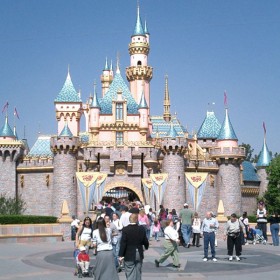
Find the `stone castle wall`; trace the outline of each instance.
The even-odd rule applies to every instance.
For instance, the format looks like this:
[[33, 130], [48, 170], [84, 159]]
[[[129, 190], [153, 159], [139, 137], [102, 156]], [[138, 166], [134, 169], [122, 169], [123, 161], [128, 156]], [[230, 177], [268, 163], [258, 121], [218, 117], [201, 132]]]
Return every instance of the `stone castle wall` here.
[[256, 215], [257, 207], [257, 201], [256, 196], [248, 195], [243, 194], [242, 197], [242, 212], [244, 212], [246, 211], [248, 215]]
[[3, 158], [0, 158], [0, 168], [1, 172], [0, 181], [0, 193], [5, 195], [7, 197], [15, 197], [16, 193], [16, 164], [15, 162], [10, 160], [10, 157], [7, 157], [5, 161], [3, 161]]
[[259, 177], [261, 182], [260, 183], [260, 196], [262, 196], [267, 189], [268, 183], [267, 174], [265, 169], [263, 168], [259, 169], [258, 169], [257, 173]]

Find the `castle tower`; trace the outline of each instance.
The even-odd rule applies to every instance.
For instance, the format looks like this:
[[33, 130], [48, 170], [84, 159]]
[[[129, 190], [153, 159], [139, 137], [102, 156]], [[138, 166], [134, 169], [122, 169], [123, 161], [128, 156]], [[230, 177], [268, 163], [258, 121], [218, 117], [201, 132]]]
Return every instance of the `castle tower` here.
[[147, 134], [149, 125], [148, 106], [146, 101], [145, 98], [144, 92], [142, 92], [142, 94], [140, 102], [138, 108], [139, 114], [140, 112], [139, 127], [139, 131], [142, 137], [142, 141], [146, 141], [147, 137]]
[[217, 162], [219, 169], [216, 180], [217, 180], [218, 200], [222, 200], [225, 210], [225, 215], [229, 216], [229, 215], [233, 213], [240, 214], [242, 210], [241, 200], [240, 171], [240, 165], [245, 156], [245, 149], [242, 147], [238, 147], [238, 139], [235, 133], [228, 114], [228, 109], [226, 109], [225, 118], [216, 141], [217, 147], [209, 149], [210, 154], [211, 158]]
[[67, 123], [65, 123], [64, 127], [59, 135], [51, 138], [51, 148], [53, 152], [54, 156], [53, 163], [54, 167], [53, 176], [53, 188], [52, 207], [54, 216], [59, 217], [61, 212], [61, 208], [64, 200], [66, 200], [69, 208], [70, 215], [77, 215], [77, 190], [76, 181], [77, 161], [77, 154], [79, 146], [79, 138], [74, 136], [69, 127]]
[[171, 120], [170, 105], [170, 100], [168, 86], [168, 77], [166, 74], [165, 79], [165, 86], [164, 103], [164, 112], [163, 117], [166, 122], [169, 122]]
[[148, 66], [148, 56], [150, 48], [149, 43], [149, 34], [146, 27], [146, 34], [142, 24], [140, 16], [139, 5], [137, 8], [137, 16], [135, 28], [133, 33], [131, 37], [131, 42], [129, 45], [130, 62], [130, 66], [126, 68], [126, 75], [127, 79], [130, 83], [130, 91], [139, 105], [142, 93], [143, 83], [144, 81], [144, 89], [145, 97], [148, 107], [148, 111], [150, 108], [150, 81], [152, 78], [153, 71], [152, 67]]
[[99, 126], [100, 108], [100, 104], [99, 104], [96, 92], [96, 85], [94, 85], [94, 91], [92, 99], [90, 106], [90, 110], [89, 125], [89, 129], [92, 134], [92, 141], [96, 141], [98, 136], [99, 130]]
[[59, 135], [64, 127], [66, 121], [70, 129], [74, 136], [78, 136], [80, 129], [80, 120], [82, 109], [82, 103], [81, 99], [79, 95], [75, 89], [71, 80], [70, 73], [68, 69], [67, 78], [60, 92], [55, 100], [56, 116], [58, 124], [58, 133]]
[[259, 176], [261, 181], [260, 186], [260, 190], [259, 195], [262, 195], [267, 189], [268, 182], [267, 178], [266, 167], [269, 166], [270, 162], [271, 162], [272, 158], [267, 145], [266, 142], [266, 130], [264, 130], [264, 136], [263, 145], [258, 161], [256, 165], [257, 169], [257, 173]]
[[106, 58], [105, 65], [101, 76], [102, 94], [102, 98], [106, 93], [110, 85], [113, 80], [113, 74], [112, 63], [111, 61], [111, 66], [109, 69], [108, 64], [107, 56]]
[[24, 150], [24, 145], [22, 141], [17, 141], [16, 137], [8, 122], [8, 117], [6, 116], [4, 124], [0, 130], [0, 168], [1, 172], [0, 181], [0, 193], [4, 194], [8, 197], [17, 197], [18, 194], [17, 189], [17, 180], [16, 169], [18, 162], [19, 158], [23, 156]]
[[176, 208], [178, 211], [186, 201], [186, 192], [185, 177], [184, 170], [185, 172], [184, 159], [184, 154], [186, 150], [187, 146], [187, 141], [184, 137], [179, 137], [171, 121], [170, 128], [166, 136], [162, 138], [161, 146], [161, 150], [164, 157], [162, 163], [162, 169], [163, 173], [168, 173], [168, 177], [166, 189], [166, 193], [169, 193], [164, 197], [163, 206], [169, 209]]

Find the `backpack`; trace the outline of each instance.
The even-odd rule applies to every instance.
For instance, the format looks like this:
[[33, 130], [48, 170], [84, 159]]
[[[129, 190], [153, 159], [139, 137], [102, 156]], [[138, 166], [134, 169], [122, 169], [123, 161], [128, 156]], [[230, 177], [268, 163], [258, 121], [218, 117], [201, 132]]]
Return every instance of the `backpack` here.
[[151, 216], [148, 212], [147, 216], [149, 220], [150, 224], [154, 223], [153, 222], [152, 214]]
[[175, 225], [179, 220], [178, 216], [179, 215], [175, 214], [172, 216], [172, 220]]

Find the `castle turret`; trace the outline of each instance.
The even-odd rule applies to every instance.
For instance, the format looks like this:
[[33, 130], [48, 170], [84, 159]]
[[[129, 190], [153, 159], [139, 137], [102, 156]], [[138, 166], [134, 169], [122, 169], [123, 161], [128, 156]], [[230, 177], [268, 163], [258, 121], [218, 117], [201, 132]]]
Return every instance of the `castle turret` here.
[[55, 100], [56, 116], [58, 124], [58, 135], [64, 127], [65, 122], [67, 122], [69, 127], [71, 130], [74, 136], [78, 135], [80, 131], [80, 120], [82, 109], [82, 103], [81, 99], [79, 95], [75, 89], [71, 80], [70, 74], [68, 69], [67, 77], [62, 89]]
[[266, 141], [266, 129], [264, 129], [264, 135], [263, 146], [256, 165], [257, 169], [257, 173], [259, 176], [261, 182], [260, 185], [260, 193], [258, 194], [262, 195], [267, 189], [268, 182], [267, 178], [266, 167], [269, 166], [270, 163], [272, 159], [271, 154], [268, 148]]
[[170, 105], [170, 101], [168, 85], [168, 77], [166, 74], [165, 79], [165, 86], [164, 103], [164, 112], [163, 117], [165, 121], [169, 122], [171, 120]]
[[65, 123], [64, 127], [59, 135], [51, 138], [51, 148], [54, 155], [53, 163], [54, 167], [53, 176], [53, 188], [52, 207], [54, 216], [59, 217], [61, 212], [61, 208], [64, 200], [66, 200], [69, 208], [70, 215], [77, 215], [77, 189], [76, 182], [77, 160], [77, 154], [79, 146], [79, 138], [74, 136], [69, 127], [67, 123]]
[[184, 154], [186, 150], [187, 146], [187, 141], [184, 137], [179, 137], [172, 123], [170, 123], [170, 128], [166, 136], [162, 138], [161, 145], [161, 150], [163, 154], [162, 169], [163, 173], [168, 173], [168, 177], [166, 189], [166, 193], [169, 193], [164, 198], [163, 203], [166, 208], [170, 209], [174, 208], [179, 210], [186, 201], [186, 192], [185, 177], [184, 170], [185, 172], [184, 161]]
[[113, 80], [113, 76], [112, 63], [110, 69], [108, 66], [108, 61], [106, 56], [106, 58], [105, 65], [101, 76], [102, 92], [102, 96], [104, 96], [108, 90], [108, 89], [110, 85]]
[[245, 156], [245, 149], [242, 147], [238, 147], [238, 139], [235, 133], [228, 114], [228, 109], [226, 109], [225, 118], [216, 141], [217, 147], [209, 149], [210, 154], [211, 158], [217, 162], [219, 169], [216, 180], [217, 180], [218, 196], [218, 200], [222, 200], [225, 210], [225, 215], [229, 215], [234, 212], [240, 214], [242, 210], [241, 200], [240, 171], [240, 165]]
[[153, 71], [152, 67], [148, 66], [148, 56], [150, 48], [149, 43], [149, 34], [147, 30], [145, 31], [148, 33], [145, 33], [141, 20], [140, 16], [139, 5], [137, 8], [137, 16], [135, 28], [133, 33], [131, 37], [131, 42], [129, 45], [130, 62], [130, 66], [126, 68], [126, 75], [127, 79], [130, 83], [130, 90], [135, 100], [139, 104], [142, 93], [143, 83], [144, 81], [144, 88], [145, 98], [149, 109], [150, 107], [150, 81], [152, 78]]
[[147, 138], [146, 138], [148, 130], [149, 125], [148, 112], [148, 106], [146, 101], [145, 98], [144, 92], [142, 92], [142, 94], [140, 102], [138, 108], [139, 114], [140, 112], [139, 127], [140, 131], [139, 131], [142, 137], [142, 140], [145, 141], [146, 141]]
[[94, 91], [91, 104], [90, 105], [90, 113], [89, 124], [90, 132], [92, 132], [93, 137], [92, 141], [97, 140], [96, 138], [99, 132], [99, 127], [100, 109], [100, 105], [97, 97], [96, 90], [96, 85], [94, 85]]

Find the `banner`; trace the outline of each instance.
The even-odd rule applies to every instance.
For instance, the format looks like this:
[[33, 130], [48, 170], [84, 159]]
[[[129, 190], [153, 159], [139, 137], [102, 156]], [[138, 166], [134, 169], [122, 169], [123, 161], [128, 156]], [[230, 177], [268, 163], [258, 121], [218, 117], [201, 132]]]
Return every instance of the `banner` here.
[[208, 174], [209, 173], [192, 172], [190, 173], [185, 173], [187, 183], [191, 201], [194, 206], [195, 211], [198, 209], [202, 199], [207, 181], [206, 181]]
[[154, 197], [154, 193], [152, 188], [153, 184], [153, 181], [149, 178], [143, 178], [142, 181], [142, 183], [144, 187], [144, 191], [146, 202], [147, 204], [152, 205], [153, 203]]
[[105, 182], [107, 177], [107, 174], [98, 173], [98, 175], [96, 185], [96, 191], [95, 202], [98, 203], [102, 199], [105, 186]]
[[156, 198], [159, 205], [162, 203], [163, 197], [166, 189], [166, 185], [168, 176], [168, 174], [162, 173], [158, 174], [150, 174], [150, 177], [153, 183], [152, 188], [154, 194]]

